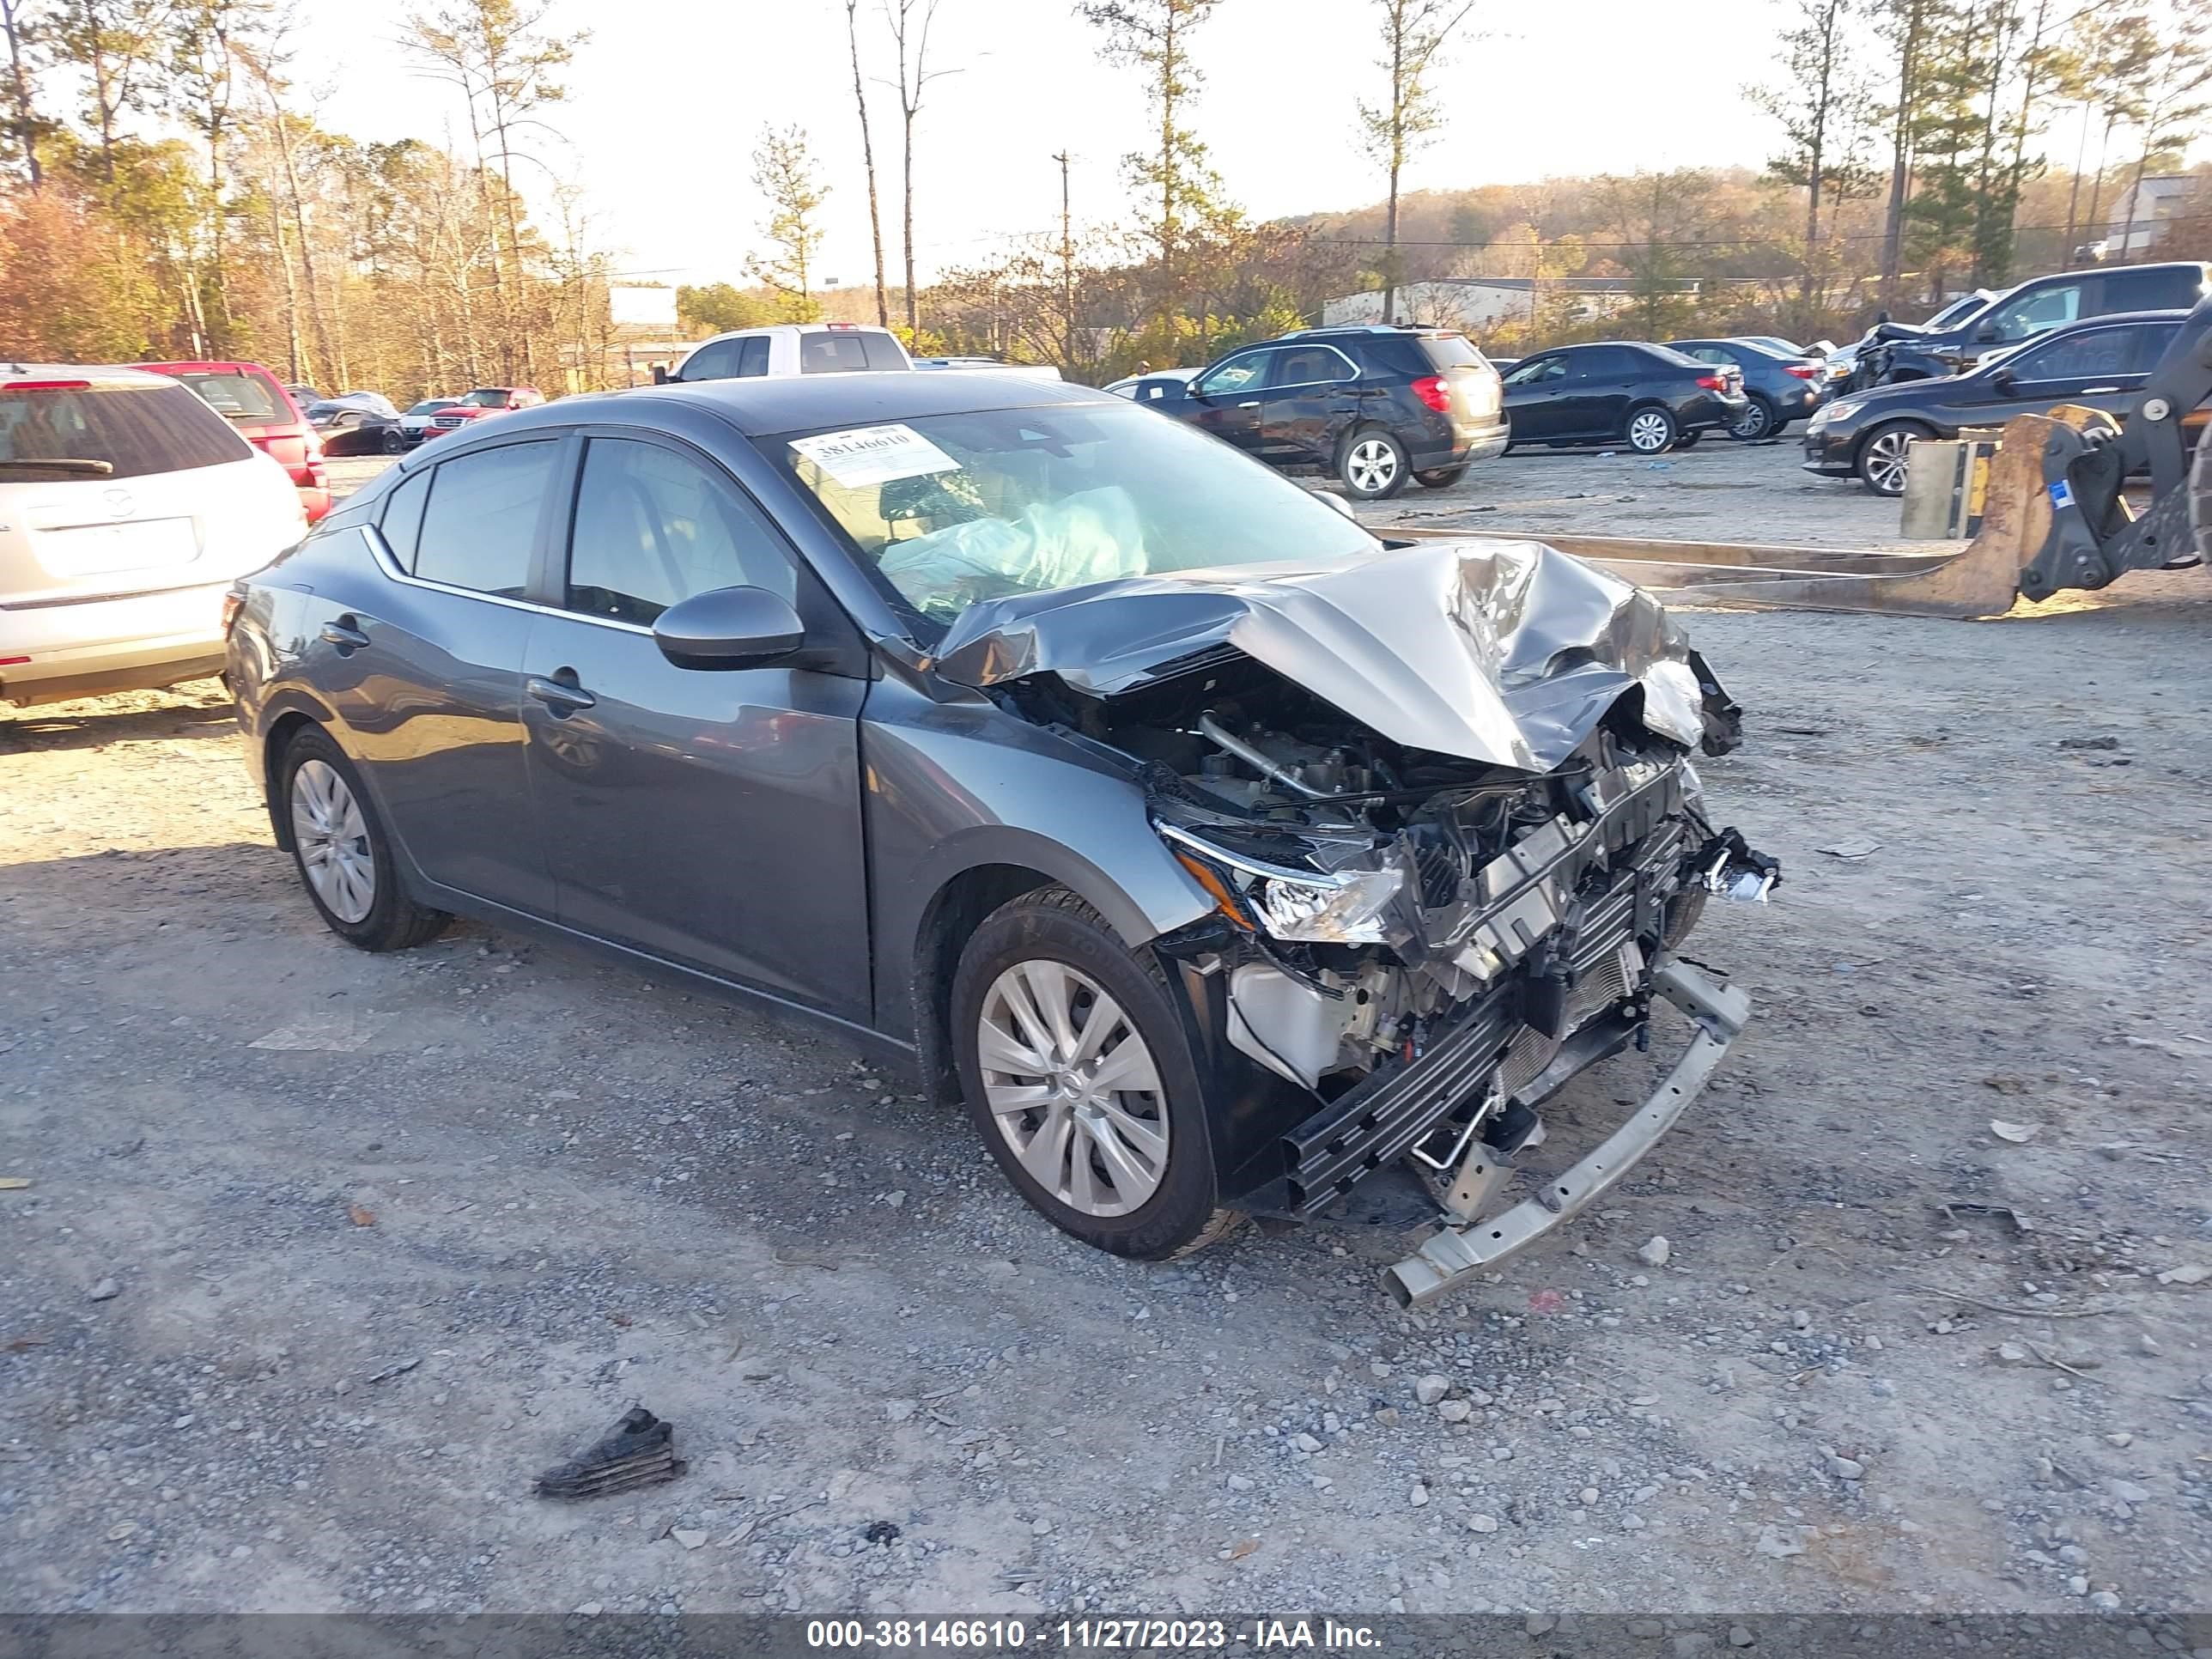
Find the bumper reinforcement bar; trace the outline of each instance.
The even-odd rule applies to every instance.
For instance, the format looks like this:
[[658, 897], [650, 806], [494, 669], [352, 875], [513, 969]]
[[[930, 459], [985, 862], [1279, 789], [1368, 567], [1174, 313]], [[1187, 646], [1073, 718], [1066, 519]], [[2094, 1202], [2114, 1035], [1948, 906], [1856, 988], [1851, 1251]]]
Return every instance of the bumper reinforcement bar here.
[[1415, 1253], [1386, 1270], [1385, 1283], [1402, 1306], [1420, 1306], [1445, 1295], [1477, 1273], [1492, 1267], [1565, 1223], [1617, 1184], [1660, 1139], [1703, 1089], [1751, 1015], [1750, 998], [1739, 988], [1722, 986], [1679, 960], [1668, 960], [1654, 974], [1654, 990], [1686, 1013], [1697, 1028], [1687, 1048], [1657, 1088], [1626, 1123], [1581, 1162], [1547, 1181], [1540, 1194], [1494, 1217], [1462, 1226], [1446, 1226], [1425, 1240]]

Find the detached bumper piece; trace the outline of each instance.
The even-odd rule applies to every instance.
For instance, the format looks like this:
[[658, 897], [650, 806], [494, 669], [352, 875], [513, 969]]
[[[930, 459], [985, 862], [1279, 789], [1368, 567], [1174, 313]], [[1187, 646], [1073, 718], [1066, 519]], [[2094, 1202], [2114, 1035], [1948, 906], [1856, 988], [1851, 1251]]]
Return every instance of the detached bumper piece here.
[[686, 1473], [687, 1464], [672, 1453], [672, 1425], [641, 1407], [633, 1407], [614, 1424], [605, 1436], [573, 1458], [544, 1471], [537, 1479], [534, 1490], [538, 1497], [570, 1500], [586, 1498], [673, 1480]]
[[1721, 986], [1682, 962], [1669, 959], [1653, 974], [1653, 989], [1689, 1017], [1696, 1029], [1690, 1043], [1661, 1085], [1624, 1125], [1580, 1163], [1547, 1181], [1539, 1194], [1492, 1218], [1442, 1229], [1385, 1273], [1385, 1283], [1401, 1305], [1419, 1306], [1441, 1297], [1478, 1273], [1489, 1269], [1568, 1221], [1618, 1183], [1670, 1128], [1705, 1086], [1750, 1017], [1751, 1004], [1742, 989]]

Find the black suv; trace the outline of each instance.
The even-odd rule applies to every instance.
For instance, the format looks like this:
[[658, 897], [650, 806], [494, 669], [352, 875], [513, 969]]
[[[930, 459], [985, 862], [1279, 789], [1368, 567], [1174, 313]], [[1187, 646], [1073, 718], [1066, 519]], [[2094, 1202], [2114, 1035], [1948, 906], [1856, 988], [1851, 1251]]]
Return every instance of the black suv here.
[[2057, 327], [2106, 314], [2170, 309], [2188, 311], [2212, 292], [2212, 266], [2197, 261], [2085, 269], [2031, 278], [1940, 330], [1884, 322], [1871, 331], [1853, 387], [1937, 377], [1973, 369], [1981, 357]]
[[1711, 428], [1729, 428], [1741, 422], [1749, 406], [1740, 368], [1698, 362], [1668, 347], [1639, 342], [1572, 344], [1521, 358], [1504, 381], [1515, 444], [1624, 443], [1636, 453], [1646, 456], [1691, 447]]
[[1457, 331], [1417, 326], [1363, 325], [1300, 331], [1230, 354], [1182, 385], [1165, 385], [1145, 405], [1201, 428], [1256, 457], [1279, 465], [1321, 465], [1332, 471], [1355, 499], [1381, 499], [1397, 494], [1410, 476], [1426, 487], [1441, 489], [1458, 481], [1470, 462], [1502, 453], [1510, 436], [1501, 408], [1500, 378], [1476, 347]]

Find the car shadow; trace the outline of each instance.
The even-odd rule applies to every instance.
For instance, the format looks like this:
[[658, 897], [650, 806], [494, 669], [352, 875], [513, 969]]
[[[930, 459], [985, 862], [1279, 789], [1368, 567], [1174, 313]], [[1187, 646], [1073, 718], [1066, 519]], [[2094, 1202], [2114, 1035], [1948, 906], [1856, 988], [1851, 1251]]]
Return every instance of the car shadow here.
[[209, 680], [171, 691], [133, 692], [107, 697], [22, 708], [0, 703], [0, 755], [95, 748], [115, 743], [192, 737], [234, 735], [237, 730], [233, 707], [216, 681]]

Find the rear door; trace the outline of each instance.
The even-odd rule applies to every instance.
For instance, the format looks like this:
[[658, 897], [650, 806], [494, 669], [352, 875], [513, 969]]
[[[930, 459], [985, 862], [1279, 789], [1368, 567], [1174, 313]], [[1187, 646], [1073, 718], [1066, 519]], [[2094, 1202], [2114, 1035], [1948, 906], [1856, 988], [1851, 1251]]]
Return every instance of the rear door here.
[[2063, 402], [2078, 404], [2120, 416], [2146, 382], [2148, 368], [2179, 325], [2120, 325], [2070, 331], [2060, 338], [2030, 344], [2000, 367], [2009, 372], [2009, 382], [1988, 424], [2021, 412], [2040, 412]]
[[1262, 397], [1256, 453], [1276, 461], [1327, 461], [1334, 458], [1337, 438], [1352, 426], [1360, 410], [1361, 372], [1351, 358], [1334, 345], [1313, 341], [1273, 348]]
[[1206, 371], [1188, 384], [1191, 402], [1177, 408], [1176, 412], [1191, 423], [1252, 454], [1261, 454], [1265, 441], [1261, 427], [1266, 382], [1270, 370], [1271, 349], [1263, 348], [1237, 353]]
[[857, 725], [866, 680], [777, 664], [726, 672], [678, 668], [659, 652], [650, 625], [670, 604], [713, 588], [753, 585], [779, 593], [808, 617], [811, 630], [850, 627], [823, 604], [773, 521], [714, 460], [686, 445], [623, 429], [592, 429], [583, 439], [562, 550], [557, 611], [538, 616], [528, 642], [523, 702], [531, 787], [558, 891], [559, 920], [577, 930], [853, 1019], [872, 1009]]
[[310, 678], [330, 695], [354, 754], [398, 841], [429, 880], [497, 905], [542, 917], [554, 914], [554, 893], [531, 809], [521, 720], [520, 675], [534, 608], [527, 599], [553, 494], [561, 443], [551, 434], [470, 448], [417, 472], [387, 495], [374, 529], [341, 532], [374, 538], [385, 579], [349, 595], [316, 595], [321, 617], [307, 641]]

